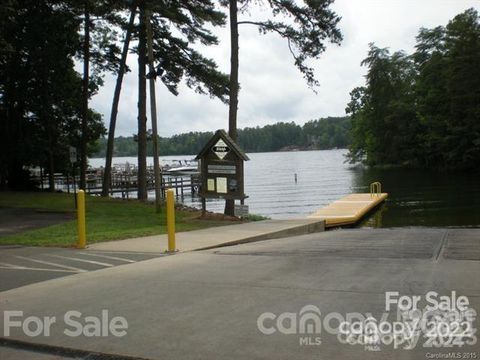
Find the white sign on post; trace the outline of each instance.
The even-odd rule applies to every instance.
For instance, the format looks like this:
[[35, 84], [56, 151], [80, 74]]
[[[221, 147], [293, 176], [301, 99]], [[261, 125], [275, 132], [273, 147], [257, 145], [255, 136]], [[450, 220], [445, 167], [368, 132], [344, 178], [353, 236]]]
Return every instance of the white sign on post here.
[[235, 216], [239, 217], [243, 217], [247, 216], [249, 212], [249, 209], [248, 205], [239, 205], [235, 204], [234, 207], [234, 212]]
[[75, 147], [71, 146], [69, 148], [69, 152], [70, 162], [73, 164], [77, 162], [77, 151]]
[[223, 177], [217, 177], [216, 180], [216, 189], [217, 193], [224, 194], [228, 193], [227, 192], [227, 178]]
[[220, 160], [223, 160], [224, 158], [228, 153], [230, 149], [229, 148], [225, 142], [221, 139], [219, 139], [216, 144], [212, 147], [213, 152], [215, 153]]

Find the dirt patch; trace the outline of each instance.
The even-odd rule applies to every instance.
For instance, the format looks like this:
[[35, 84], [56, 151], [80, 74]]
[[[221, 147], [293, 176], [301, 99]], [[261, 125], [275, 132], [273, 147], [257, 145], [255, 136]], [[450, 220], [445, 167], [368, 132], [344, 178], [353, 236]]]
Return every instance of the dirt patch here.
[[193, 218], [203, 220], [226, 221], [238, 222], [242, 222], [243, 220], [237, 217], [225, 215], [223, 214], [210, 212], [208, 211], [203, 215], [202, 215], [200, 210], [199, 209], [181, 204], [176, 204], [176, 208], [181, 211], [190, 212], [196, 216], [192, 217]]
[[242, 219], [222, 214], [209, 212], [207, 212], [203, 215], [199, 215], [198, 219], [205, 220], [226, 221], [239, 222], [242, 222]]

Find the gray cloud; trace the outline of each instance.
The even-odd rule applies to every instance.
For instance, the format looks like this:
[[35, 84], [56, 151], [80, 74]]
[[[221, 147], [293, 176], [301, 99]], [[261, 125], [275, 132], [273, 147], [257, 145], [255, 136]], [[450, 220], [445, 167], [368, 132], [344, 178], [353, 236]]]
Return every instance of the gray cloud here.
[[[366, 70], [359, 65], [366, 55], [369, 42], [375, 42], [378, 46], [389, 47], [392, 51], [403, 50], [411, 52], [414, 47], [416, 35], [420, 27], [433, 27], [446, 24], [452, 17], [470, 7], [480, 9], [479, 1], [472, 0], [335, 0], [334, 9], [342, 18], [340, 27], [344, 35], [344, 43], [339, 47], [330, 44], [321, 59], [312, 62], [321, 85], [316, 94], [310, 90], [299, 72], [294, 66], [286, 43], [274, 35], [260, 35], [255, 28], [245, 26], [240, 28], [240, 77], [241, 89], [239, 101], [238, 127], [269, 125], [278, 121], [294, 121], [300, 124], [319, 117], [345, 115], [344, 109], [349, 100], [349, 92], [355, 87], [363, 84]], [[228, 108], [218, 100], [194, 93], [183, 84], [180, 88], [180, 95], [176, 97], [169, 93], [161, 83], [157, 82], [157, 103], [160, 135], [167, 136], [181, 132], [214, 130], [228, 127]], [[130, 135], [136, 132], [137, 110], [136, 58], [131, 54], [128, 62], [132, 71], [125, 76], [117, 125], [116, 135]], [[218, 46], [202, 50], [206, 56], [214, 58], [222, 71], [229, 72], [229, 38], [228, 29], [215, 29], [221, 41]], [[115, 79], [111, 76], [105, 76], [105, 85], [91, 102], [91, 106], [104, 115], [104, 121], [108, 122]], [[252, 11], [252, 17], [263, 18], [267, 16], [265, 12]]]

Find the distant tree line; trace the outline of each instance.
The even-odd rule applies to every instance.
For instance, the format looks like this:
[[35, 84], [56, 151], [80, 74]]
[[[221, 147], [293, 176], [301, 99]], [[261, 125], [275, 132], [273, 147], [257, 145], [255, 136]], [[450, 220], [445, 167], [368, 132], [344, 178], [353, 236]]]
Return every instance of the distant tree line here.
[[[243, 149], [248, 152], [265, 152], [285, 150], [307, 150], [341, 148], [346, 148], [350, 142], [349, 134], [350, 126], [350, 117], [329, 117], [310, 121], [301, 126], [291, 122], [281, 122], [261, 127], [238, 129], [238, 142]], [[161, 155], [196, 155], [212, 136], [214, 132], [190, 132], [166, 138], [159, 137], [159, 151]], [[136, 136], [115, 138], [114, 156], [137, 156]], [[97, 157], [105, 157], [106, 139], [100, 139], [97, 145], [99, 150], [93, 155]], [[148, 154], [153, 154], [151, 140], [148, 144]]]
[[352, 139], [349, 155], [351, 162], [361, 162], [371, 165], [384, 165], [388, 164], [438, 169], [476, 169], [480, 161], [480, 24], [478, 12], [472, 8], [454, 17], [446, 27], [440, 26], [433, 29], [422, 28], [416, 38], [416, 51], [409, 55], [402, 51], [391, 54], [387, 48], [378, 48], [372, 43], [367, 58], [361, 63], [369, 68], [366, 77], [366, 86], [355, 88], [351, 93], [351, 101], [346, 108], [352, 119]]

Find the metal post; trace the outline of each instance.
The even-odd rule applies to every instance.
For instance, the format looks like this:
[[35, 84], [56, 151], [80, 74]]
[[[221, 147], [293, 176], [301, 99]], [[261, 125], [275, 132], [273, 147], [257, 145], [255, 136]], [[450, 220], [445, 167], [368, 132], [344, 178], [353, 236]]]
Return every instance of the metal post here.
[[[110, 192], [110, 196], [114, 197], [113, 196], [114, 192], [113, 193], [114, 183], [115, 183], [113, 179], [113, 176], [111, 176], [110, 179], [110, 189], [109, 187]], [[115, 173], [115, 175], [114, 173], [115, 179], [119, 176]]]
[[125, 179], [126, 195], [127, 199], [129, 199], [129, 195], [130, 181], [130, 177], [129, 175], [127, 179], [127, 174], [125, 174]]
[[176, 252], [175, 235], [175, 223], [174, 192], [173, 188], [166, 191], [167, 205], [167, 214], [166, 212], [167, 220], [168, 245], [168, 252]]
[[70, 182], [68, 170], [66, 174], [67, 189], [67, 193], [70, 194]]
[[85, 212], [85, 194], [84, 190], [78, 190], [78, 198], [77, 202], [78, 206], [77, 211], [77, 219], [78, 235], [78, 239], [77, 248], [82, 249], [86, 248], [86, 235]]
[[77, 210], [77, 195], [76, 182], [75, 165], [76, 164], [72, 164], [73, 182], [73, 189], [74, 195], [75, 207]]
[[44, 188], [44, 176], [43, 167], [40, 167], [40, 177], [41, 181], [40, 182], [42, 191]]

